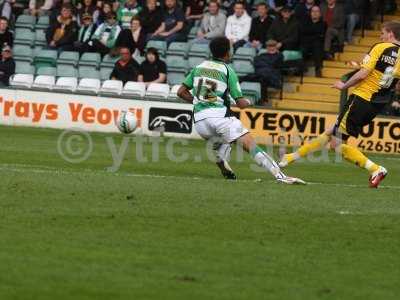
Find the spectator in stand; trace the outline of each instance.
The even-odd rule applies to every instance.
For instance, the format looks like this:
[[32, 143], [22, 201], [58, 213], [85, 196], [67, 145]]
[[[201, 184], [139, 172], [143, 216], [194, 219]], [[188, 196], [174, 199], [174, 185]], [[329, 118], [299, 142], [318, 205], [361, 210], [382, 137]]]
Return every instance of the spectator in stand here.
[[267, 34], [270, 27], [273, 21], [272, 17], [269, 16], [268, 11], [268, 7], [265, 3], [261, 3], [257, 5], [257, 12], [258, 16], [252, 19], [251, 27], [249, 37], [249, 41], [246, 46], [255, 48], [260, 49], [264, 46], [267, 38]]
[[148, 40], [153, 33], [161, 26], [162, 20], [163, 15], [161, 10], [157, 5], [157, 1], [155, 0], [147, 0], [146, 5], [140, 14], [143, 29], [146, 34], [146, 40]]
[[302, 23], [310, 17], [311, 9], [312, 7], [316, 5], [316, 1], [314, 0], [305, 0], [298, 3], [295, 8], [295, 13], [294, 13], [297, 19], [300, 23]]
[[82, 3], [79, 3], [77, 9], [78, 7], [78, 24], [81, 25], [82, 25], [82, 16], [85, 14], [89, 14], [92, 16], [94, 24], [95, 23], [97, 23], [97, 20], [99, 15], [99, 11], [97, 6], [95, 2], [95, 0], [83, 0]]
[[52, 23], [46, 31], [46, 39], [48, 43], [49, 48], [54, 49], [58, 49], [63, 50], [65, 46], [65, 48], [71, 48], [76, 40], [77, 36], [78, 28], [76, 21], [73, 20], [72, 12], [72, 8], [70, 4], [65, 4], [62, 8], [59, 16], [57, 17], [56, 22]]
[[131, 21], [132, 17], [137, 16], [138, 16], [141, 11], [142, 11], [142, 7], [138, 4], [137, 0], [126, 0], [125, 4], [119, 8], [117, 12], [118, 20], [121, 24], [122, 29], [129, 29], [131, 25]]
[[129, 48], [121, 47], [119, 53], [121, 58], [117, 61], [111, 74], [110, 75], [111, 80], [121, 80], [124, 84], [129, 81], [137, 81], [139, 72], [139, 64], [133, 58]]
[[304, 57], [311, 56], [314, 61], [316, 78], [322, 76], [321, 72], [324, 55], [324, 40], [326, 29], [326, 24], [323, 20], [319, 6], [313, 6], [311, 10], [311, 16], [306, 19], [302, 24], [301, 29], [301, 49], [303, 53]]
[[0, 1], [0, 16], [6, 17], [9, 20], [13, 20], [14, 18], [12, 7], [12, 5], [10, 4], [14, 3], [10, 0], [4, 0]]
[[344, 43], [345, 14], [343, 5], [342, 5], [335, 0], [326, 0], [328, 1], [321, 4], [321, 10], [323, 18], [327, 25], [327, 30], [325, 36], [324, 48], [326, 55], [326, 59], [333, 59], [333, 52], [336, 52], [332, 48], [332, 42], [337, 39], [340, 52], [343, 47]]
[[140, 18], [138, 16], [134, 16], [131, 20], [131, 25], [130, 29], [126, 29], [122, 30], [117, 39], [116, 43], [116, 47], [124, 47], [129, 48], [134, 57], [136, 55], [141, 55], [144, 53], [144, 49], [146, 40], [146, 36], [141, 24]]
[[76, 42], [74, 44], [73, 50], [80, 52], [81, 54], [86, 51], [89, 51], [89, 47], [90, 48], [88, 44], [97, 28], [96, 24], [93, 23], [93, 18], [91, 14], [86, 13], [82, 15], [81, 20], [82, 18], [82, 24], [79, 30], [78, 34], [78, 38]]
[[0, 86], [9, 86], [9, 80], [10, 76], [14, 74], [16, 65], [14, 60], [12, 56], [12, 50], [10, 46], [4, 46], [1, 53], [0, 68]]
[[226, 23], [226, 16], [220, 11], [219, 4], [218, 0], [210, 0], [208, 7], [208, 12], [205, 13], [201, 22], [200, 28], [197, 34], [197, 38], [193, 41], [196, 43], [208, 43], [212, 39], [217, 37], [224, 36], [225, 27]]
[[346, 42], [351, 44], [354, 30], [360, 21], [363, 10], [363, 1], [365, 0], [346, 0], [345, 2], [346, 24], [346, 35], [345, 40]]
[[13, 34], [9, 31], [8, 24], [8, 19], [5, 17], [0, 17], [0, 48], [1, 48], [5, 45], [7, 45], [11, 47], [13, 46], [13, 42], [14, 38]]
[[280, 16], [275, 19], [271, 25], [268, 34], [268, 39], [277, 40], [277, 47], [280, 51], [289, 50], [298, 50], [299, 42], [299, 25], [294, 15], [291, 7], [286, 6], [280, 10]]
[[177, 6], [176, 0], [165, 0], [165, 9], [163, 17], [163, 21], [158, 29], [154, 33], [151, 39], [158, 40], [162, 40], [166, 41], [168, 45], [172, 42], [177, 41], [184, 41], [186, 38], [183, 33], [185, 18], [184, 14], [181, 8]]
[[105, 22], [108, 14], [113, 11], [112, 4], [113, 3], [107, 2], [103, 2], [105, 3], [101, 3], [101, 8], [99, 12], [99, 15], [97, 21], [97, 26]]
[[280, 52], [278, 46], [278, 42], [274, 40], [268, 40], [266, 43], [266, 52], [259, 55], [254, 58], [254, 63], [255, 73], [263, 84], [275, 88], [280, 88], [282, 80], [280, 68], [282, 67], [283, 61], [283, 56]]
[[138, 80], [140, 82], [144, 82], [147, 86], [151, 83], [165, 83], [166, 81], [167, 67], [164, 61], [159, 59], [159, 55], [156, 48], [152, 48], [147, 49], [146, 56], [146, 60], [142, 62], [140, 66]]
[[192, 26], [193, 26], [195, 21], [200, 20], [201, 20], [203, 16], [203, 12], [206, 5], [206, 0], [189, 0], [186, 8], [185, 15], [186, 20], [189, 31]]
[[252, 20], [245, 10], [245, 4], [242, 2], [236, 2], [234, 6], [234, 14], [228, 17], [226, 26], [225, 31], [225, 35], [230, 41], [234, 49], [235, 50], [240, 47], [244, 45], [248, 41], [250, 30]]
[[104, 56], [110, 52], [114, 48], [117, 38], [121, 31], [121, 29], [116, 19], [116, 12], [110, 12], [107, 17], [105, 22], [98, 27], [95, 32], [92, 39], [88, 44], [91, 52], [97, 52]]
[[46, 0], [42, 1], [36, 0], [30, 0], [29, 3], [29, 7], [28, 11], [30, 15], [35, 16], [39, 16], [48, 15], [50, 12], [53, 6], [53, 0]]
[[76, 21], [76, 14], [75, 7], [71, 4], [71, 0], [54, 0], [54, 3], [52, 8], [50, 11], [49, 22], [50, 20], [50, 26], [57, 23], [57, 19], [61, 12], [64, 6], [69, 6], [71, 10], [71, 13], [73, 21]]

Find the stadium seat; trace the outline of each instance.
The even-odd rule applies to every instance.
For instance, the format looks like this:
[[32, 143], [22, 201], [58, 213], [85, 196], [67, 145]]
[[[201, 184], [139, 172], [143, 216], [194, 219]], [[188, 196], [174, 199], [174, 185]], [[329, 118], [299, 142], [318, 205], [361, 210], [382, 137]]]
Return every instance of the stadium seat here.
[[188, 64], [189, 70], [190, 70], [202, 63], [204, 60], [204, 58], [198, 57], [189, 57], [188, 60]]
[[284, 57], [284, 61], [296, 60], [300, 60], [303, 59], [303, 55], [301, 51], [290, 50], [286, 50], [282, 52], [282, 53]]
[[169, 47], [166, 53], [168, 55], [174, 55], [182, 57], [186, 57], [188, 52], [189, 46], [189, 44], [185, 42], [172, 42], [169, 46]]
[[79, 66], [93, 66], [97, 68], [99, 67], [101, 61], [101, 57], [99, 53], [84, 53], [81, 57], [78, 63]]
[[168, 84], [156, 83], [152, 83], [148, 86], [145, 97], [150, 100], [162, 101], [167, 100], [167, 99], [169, 95], [169, 86]]
[[113, 70], [113, 68], [109, 68], [103, 67], [100, 70], [100, 78], [102, 81], [109, 80], [110, 78], [110, 76]]
[[123, 87], [123, 82], [119, 80], [108, 80], [104, 81], [100, 89], [99, 94], [105, 96], [117, 96], [121, 94]]
[[236, 60], [244, 60], [248, 61], [252, 63], [254, 58], [256, 55], [256, 49], [253, 48], [241, 47], [239, 48], [238, 48], [233, 56], [233, 59]]
[[33, 61], [36, 68], [43, 66], [56, 66], [56, 63], [58, 54], [56, 50], [52, 50], [42, 49], [42, 50], [36, 53]]
[[31, 88], [32, 84], [33, 84], [34, 78], [33, 74], [16, 74], [10, 77], [10, 85], [14, 88]]
[[40, 75], [36, 77], [33, 83], [31, 88], [37, 90], [51, 90], [55, 84], [55, 76], [44, 75]]
[[233, 61], [233, 67], [236, 72], [238, 76], [243, 76], [249, 74], [254, 74], [255, 72], [253, 65], [249, 62], [248, 61], [236, 60], [238, 61]]
[[241, 85], [243, 95], [247, 97], [248, 99], [252, 101], [252, 105], [258, 103], [261, 97], [261, 87], [260, 83], [254, 82], [242, 82]]
[[95, 79], [100, 79], [100, 74], [98, 70], [96, 70], [96, 68], [88, 66], [80, 66], [78, 69], [78, 77], [81, 78], [85, 78], [83, 77]]
[[17, 45], [27, 45], [31, 47], [34, 45], [35, 36], [33, 32], [31, 30], [24, 28], [17, 28], [15, 31], [15, 37], [14, 44]]
[[56, 72], [57, 77], [78, 77], [78, 73], [77, 69], [70, 65], [57, 65]]
[[164, 41], [158, 41], [150, 40], [147, 44], [146, 49], [152, 47], [157, 49], [160, 56], [165, 56], [167, 49], [167, 43]]
[[189, 51], [189, 57], [197, 57], [208, 58], [209, 56], [209, 45], [205, 44], [192, 44], [192, 45]]
[[76, 90], [78, 93], [92, 95], [97, 95], [99, 91], [100, 87], [100, 81], [99, 79], [89, 78], [82, 78], [79, 82], [78, 86]]
[[188, 35], [188, 39], [192, 39], [196, 38], [197, 34], [198, 30], [199, 32], [199, 27], [193, 26], [195, 27], [192, 27]]
[[29, 15], [19, 15], [16, 21], [15, 26], [17, 28], [25, 28], [31, 30], [33, 30], [35, 26], [36, 21], [36, 17]]
[[119, 59], [121, 57], [117, 56], [113, 57], [108, 54], [104, 56], [102, 62], [100, 63], [100, 67], [111, 67], [113, 68], [115, 64]]
[[143, 99], [146, 93], [146, 87], [144, 83], [142, 82], [136, 82], [128, 81], [125, 85], [122, 91], [122, 94], [120, 94], [124, 97], [131, 98]]
[[77, 66], [79, 59], [79, 52], [73, 51], [65, 51], [61, 52], [57, 60], [57, 66], [60, 65], [70, 65]]
[[167, 56], [166, 60], [167, 68], [168, 71], [176, 72], [185, 74], [187, 72], [188, 68], [188, 61], [182, 58], [184, 57], [180, 56]]
[[47, 45], [46, 35], [44, 30], [36, 30], [35, 33], [35, 39], [34, 43], [35, 47], [42, 46], [42, 47], [46, 47]]
[[33, 53], [32, 48], [26, 45], [15, 45], [13, 49], [13, 56], [16, 61], [25, 61], [31, 63], [33, 60]]
[[49, 26], [49, 16], [40, 16], [35, 26], [35, 30], [42, 29], [44, 30], [48, 28]]
[[168, 70], [167, 76], [167, 80], [170, 85], [181, 85], [185, 78], [185, 74], [181, 73], [173, 72], [169, 72]]
[[267, 53], [267, 50], [263, 48], [264, 49], [260, 49], [257, 54], [258, 55], [264, 54]]
[[173, 85], [168, 96], [168, 100], [172, 102], [185, 102], [185, 101], [181, 99], [177, 96], [177, 92], [181, 85], [179, 84], [175, 85]]
[[78, 81], [76, 77], [59, 77], [57, 81], [54, 87], [53, 86], [53, 91], [61, 92], [66, 93], [71, 93], [75, 92], [76, 89], [78, 84]]
[[139, 65], [145, 60], [145, 57], [143, 56], [135, 56], [134, 58], [137, 62]]
[[35, 67], [28, 62], [20, 61], [16, 61], [16, 69], [15, 73], [18, 74], [35, 74]]
[[56, 68], [54, 67], [41, 67], [36, 70], [36, 75], [41, 75], [56, 76]]

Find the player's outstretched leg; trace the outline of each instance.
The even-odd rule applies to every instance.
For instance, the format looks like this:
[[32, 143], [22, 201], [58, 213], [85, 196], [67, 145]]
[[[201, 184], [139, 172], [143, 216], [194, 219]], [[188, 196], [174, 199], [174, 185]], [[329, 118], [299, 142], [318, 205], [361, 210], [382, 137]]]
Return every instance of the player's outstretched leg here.
[[227, 143], [215, 143], [214, 145], [214, 149], [216, 152], [216, 163], [219, 168], [221, 171], [222, 176], [227, 179], [234, 180], [237, 178], [235, 174], [229, 164], [231, 149], [231, 144]]
[[279, 167], [283, 168], [287, 166], [293, 162], [301, 158], [306, 156], [310, 153], [320, 150], [327, 145], [330, 140], [331, 135], [330, 134], [330, 133], [325, 132], [312, 140], [308, 143], [302, 146], [295, 152], [287, 154], [284, 155], [279, 163]]
[[369, 186], [372, 188], [377, 188], [382, 180], [384, 179], [387, 174], [387, 170], [382, 166], [376, 164], [370, 160], [360, 151], [356, 148], [346, 144], [341, 144], [337, 149], [339, 150], [344, 159], [350, 162], [355, 164], [362, 168], [366, 169], [370, 173], [369, 182]]
[[239, 138], [238, 142], [240, 142], [245, 151], [249, 152], [253, 158], [257, 165], [263, 168], [274, 176], [277, 181], [282, 183], [289, 184], [305, 184], [305, 182], [299, 178], [289, 177], [284, 174], [281, 170], [278, 164], [264, 151], [258, 146], [256, 144], [254, 140], [249, 133], [248, 133]]

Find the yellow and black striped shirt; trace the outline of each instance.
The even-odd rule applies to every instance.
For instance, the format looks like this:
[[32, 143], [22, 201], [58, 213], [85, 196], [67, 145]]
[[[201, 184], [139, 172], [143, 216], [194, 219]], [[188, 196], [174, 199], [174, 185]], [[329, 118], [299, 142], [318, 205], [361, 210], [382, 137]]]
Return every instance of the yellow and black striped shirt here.
[[369, 53], [364, 58], [361, 67], [370, 71], [367, 77], [354, 88], [353, 93], [354, 94], [368, 101], [375, 102], [386, 102], [390, 101], [391, 90], [393, 89], [400, 77], [400, 45], [384, 42], [373, 45]]

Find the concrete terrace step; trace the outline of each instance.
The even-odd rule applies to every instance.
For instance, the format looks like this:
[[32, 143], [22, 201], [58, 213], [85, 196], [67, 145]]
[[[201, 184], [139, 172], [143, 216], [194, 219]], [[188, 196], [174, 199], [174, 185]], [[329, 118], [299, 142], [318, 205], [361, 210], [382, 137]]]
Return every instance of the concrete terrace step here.
[[[314, 84], [329, 85], [330, 85], [335, 81], [331, 78], [321, 78], [315, 77], [307, 76], [303, 78], [303, 82], [304, 84], [309, 83]], [[296, 77], [292, 76], [293, 77], [288, 77], [284, 79], [288, 82], [296, 83], [300, 83], [300, 77]]]
[[284, 92], [283, 95], [283, 99], [297, 100], [304, 101], [316, 102], [331, 103], [339, 103], [340, 101], [339, 95], [331, 95], [319, 93], [304, 93], [300, 92], [294, 93], [290, 93]]
[[338, 61], [324, 61], [323, 64], [324, 67], [335, 68], [339, 68], [352, 69], [357, 68], [352, 66], [351, 66], [346, 63], [348, 62]]
[[298, 110], [303, 111], [327, 112], [330, 113], [338, 113], [339, 108], [339, 104], [337, 103], [326, 103], [306, 101], [300, 101], [288, 99], [279, 100], [275, 99], [272, 99], [272, 107], [276, 109]]
[[347, 73], [351, 72], [354, 69], [350, 68], [323, 68], [322, 71], [322, 76], [326, 78], [339, 78]]
[[371, 47], [370, 46], [358, 45], [346, 45], [344, 48], [344, 52], [355, 52], [368, 53]]
[[336, 59], [337, 61], [346, 62], [352, 61], [361, 62], [365, 56], [366, 55], [365, 53], [355, 52], [349, 52], [345, 53], [340, 53], [336, 55]]
[[308, 84], [298, 85], [297, 89], [299, 93], [316, 94], [321, 95], [330, 95], [334, 96], [338, 98], [340, 97], [340, 91], [331, 87], [331, 85], [312, 84], [306, 83]]

